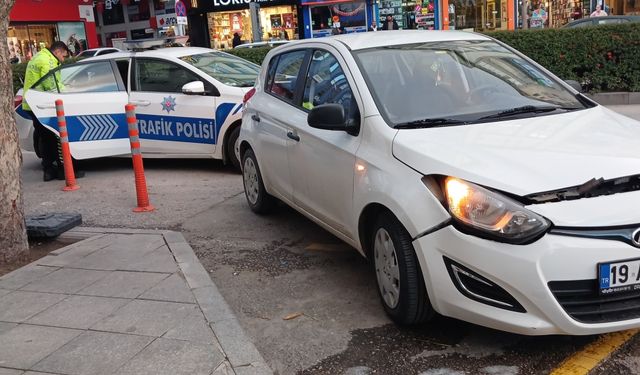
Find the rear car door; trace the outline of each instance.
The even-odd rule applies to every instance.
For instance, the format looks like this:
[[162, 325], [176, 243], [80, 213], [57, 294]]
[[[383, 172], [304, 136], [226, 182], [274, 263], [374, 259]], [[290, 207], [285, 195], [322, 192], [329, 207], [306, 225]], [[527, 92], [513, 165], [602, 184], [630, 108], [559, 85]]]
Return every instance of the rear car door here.
[[59, 134], [55, 105], [57, 99], [63, 100], [69, 138], [69, 143], [72, 156], [77, 159], [84, 159], [108, 156], [126, 155], [130, 153], [130, 148], [125, 113], [125, 106], [128, 101], [128, 95], [114, 62], [110, 60], [95, 61], [64, 65], [49, 73], [28, 90], [25, 99], [40, 122], [50, 131]]
[[[141, 142], [142, 153], [160, 155], [168, 157], [175, 156], [213, 156], [217, 141], [215, 118], [216, 99], [213, 85], [195, 72], [173, 61], [157, 58], [134, 58], [133, 86], [130, 96], [131, 103], [135, 105]], [[188, 95], [183, 93], [182, 88], [185, 84], [201, 80], [210, 93], [203, 95]]]
[[291, 201], [293, 188], [290, 174], [287, 150], [289, 143], [294, 141], [289, 137], [294, 136], [292, 129], [294, 123], [300, 121], [306, 121], [306, 115], [292, 104], [299, 100], [298, 87], [304, 79], [301, 68], [307, 60], [308, 51], [304, 49], [285, 52], [272, 58], [269, 63], [267, 74], [264, 85], [264, 91], [252, 98], [253, 104], [243, 118], [250, 122], [249, 126], [256, 131], [256, 142], [254, 146], [264, 182], [269, 192], [284, 200]]

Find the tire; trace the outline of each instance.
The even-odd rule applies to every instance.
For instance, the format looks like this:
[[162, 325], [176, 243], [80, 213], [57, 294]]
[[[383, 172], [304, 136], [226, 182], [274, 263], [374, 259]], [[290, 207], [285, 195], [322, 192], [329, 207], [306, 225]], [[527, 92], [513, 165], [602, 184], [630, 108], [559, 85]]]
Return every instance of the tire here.
[[34, 151], [37, 157], [41, 159], [42, 157], [42, 138], [40, 135], [38, 130], [34, 129], [33, 136], [33, 141]]
[[273, 210], [277, 201], [275, 198], [266, 192], [258, 164], [254, 152], [249, 148], [243, 155], [243, 167], [242, 171], [243, 179], [243, 183], [246, 199], [251, 210], [258, 214], [266, 214]]
[[236, 126], [231, 132], [227, 140], [225, 147], [227, 160], [228, 160], [235, 170], [240, 171], [240, 161], [236, 155], [236, 144], [239, 137], [240, 131], [240, 126]]
[[429, 301], [423, 276], [412, 243], [410, 235], [398, 220], [392, 215], [388, 213], [383, 213], [378, 218], [370, 234], [371, 254], [373, 258], [373, 263], [379, 295], [384, 308], [389, 317], [397, 324], [405, 326], [421, 324], [431, 319], [435, 313]]

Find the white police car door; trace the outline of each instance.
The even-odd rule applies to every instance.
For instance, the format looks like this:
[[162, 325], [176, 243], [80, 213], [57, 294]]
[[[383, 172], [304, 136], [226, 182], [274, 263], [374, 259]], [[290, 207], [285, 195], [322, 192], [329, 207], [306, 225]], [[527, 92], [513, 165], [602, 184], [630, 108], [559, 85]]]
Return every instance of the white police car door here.
[[182, 92], [182, 88], [185, 84], [196, 81], [203, 81], [206, 90], [214, 87], [208, 81], [191, 70], [175, 62], [156, 58], [135, 58], [134, 62], [133, 85], [130, 95], [130, 102], [135, 105], [141, 142], [141, 150], [145, 155], [154, 154], [170, 157], [213, 155], [216, 146], [215, 105], [215, 97], [210, 94], [200, 95], [187, 95]]
[[128, 95], [114, 62], [107, 60], [97, 61], [65, 65], [51, 72], [30, 89], [25, 96], [26, 101], [37, 118], [45, 127], [57, 134], [58, 128], [55, 104], [56, 99], [63, 100], [71, 153], [74, 158], [81, 159], [131, 154], [125, 114]]

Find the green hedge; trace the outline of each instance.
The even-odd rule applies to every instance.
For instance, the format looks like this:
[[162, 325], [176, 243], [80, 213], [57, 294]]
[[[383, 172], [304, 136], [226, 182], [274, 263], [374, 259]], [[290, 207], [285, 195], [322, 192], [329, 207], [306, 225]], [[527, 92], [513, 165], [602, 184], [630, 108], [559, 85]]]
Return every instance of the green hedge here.
[[225, 51], [226, 52], [253, 62], [261, 66], [264, 59], [267, 54], [272, 48], [270, 47], [260, 47], [258, 48], [243, 48], [233, 49]]
[[14, 94], [21, 88], [23, 87], [23, 84], [27, 63], [21, 63], [17, 64], [12, 64], [11, 67], [12, 69], [13, 87]]
[[628, 23], [630, 24], [578, 28], [510, 31], [493, 32], [487, 34], [513, 47], [536, 61], [564, 80], [575, 80], [582, 83], [584, 88], [589, 92], [640, 91], [640, 23]]

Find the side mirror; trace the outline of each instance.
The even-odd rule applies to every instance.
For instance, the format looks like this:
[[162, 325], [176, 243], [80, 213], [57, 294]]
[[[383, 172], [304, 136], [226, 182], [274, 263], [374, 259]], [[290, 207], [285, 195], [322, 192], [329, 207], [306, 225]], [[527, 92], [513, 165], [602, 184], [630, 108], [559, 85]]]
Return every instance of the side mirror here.
[[182, 86], [182, 93], [188, 95], [204, 95], [205, 93], [204, 83], [201, 81], [192, 81]]
[[344, 107], [339, 104], [330, 103], [317, 106], [310, 111], [307, 121], [309, 125], [314, 128], [329, 130], [334, 130], [343, 131], [347, 130], [346, 117]]
[[566, 80], [565, 82], [577, 91], [581, 93], [584, 92], [580, 83], [574, 80]]

